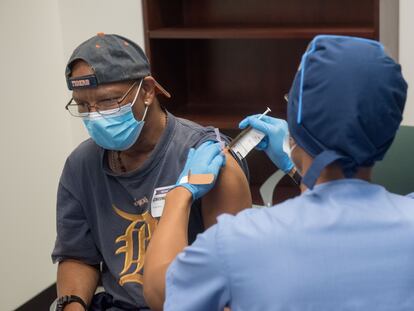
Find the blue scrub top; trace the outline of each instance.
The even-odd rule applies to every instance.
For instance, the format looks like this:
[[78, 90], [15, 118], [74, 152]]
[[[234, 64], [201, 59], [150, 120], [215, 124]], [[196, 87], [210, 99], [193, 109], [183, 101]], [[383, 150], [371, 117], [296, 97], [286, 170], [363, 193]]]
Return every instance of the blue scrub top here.
[[225, 306], [230, 306], [232, 311], [303, 310], [331, 311], [336, 310], [394, 310], [414, 310], [414, 199], [390, 193], [382, 187], [358, 179], [344, 179], [319, 185], [298, 197], [267, 209], [249, 209], [234, 216], [224, 215], [220, 217], [217, 225], [199, 235], [195, 243], [184, 250], [168, 268], [166, 283], [166, 300], [163, 310], [198, 311], [222, 311]]

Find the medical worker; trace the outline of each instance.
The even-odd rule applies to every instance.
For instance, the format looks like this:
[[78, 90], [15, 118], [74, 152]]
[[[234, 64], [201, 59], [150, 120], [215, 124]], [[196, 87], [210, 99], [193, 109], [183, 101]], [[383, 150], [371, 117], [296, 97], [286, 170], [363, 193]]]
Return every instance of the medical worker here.
[[[201, 185], [188, 181], [180, 182], [168, 193], [163, 217], [149, 247], [152, 255], [145, 260], [157, 260], [153, 255], [162, 245], [165, 259], [168, 245], [172, 263], [160, 263], [160, 273], [166, 273], [165, 310], [212, 311], [230, 307], [232, 311], [299, 310], [314, 311], [351, 310], [414, 310], [414, 199], [388, 192], [384, 187], [369, 182], [372, 168], [376, 162], [381, 160], [392, 143], [401, 122], [406, 99], [407, 85], [402, 75], [400, 66], [389, 57], [379, 42], [359, 38], [321, 35], [314, 38], [303, 57], [288, 97], [288, 122], [269, 117], [258, 120], [257, 116], [249, 116], [239, 124], [243, 128], [249, 125], [267, 134], [260, 146], [276, 165], [287, 173], [295, 167], [302, 177], [302, 195], [270, 208], [245, 210], [236, 216], [226, 215], [220, 216], [217, 224], [198, 237], [193, 245], [183, 249], [183, 245], [191, 202], [206, 194], [213, 184]], [[219, 171], [226, 163], [218, 144], [206, 143], [190, 153], [182, 176], [217, 177]], [[291, 156], [282, 143], [290, 133]], [[182, 230], [169, 237], [162, 233], [181, 226]]]

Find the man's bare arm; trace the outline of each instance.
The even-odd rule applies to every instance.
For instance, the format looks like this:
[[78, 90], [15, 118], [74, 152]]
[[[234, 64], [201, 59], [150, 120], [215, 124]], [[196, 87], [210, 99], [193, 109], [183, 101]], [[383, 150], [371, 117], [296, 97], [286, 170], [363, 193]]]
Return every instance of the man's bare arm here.
[[[99, 271], [96, 267], [88, 265], [79, 261], [73, 260], [66, 260], [59, 263], [57, 275], [57, 289], [58, 297], [69, 295], [75, 295], [81, 298], [89, 305], [95, 292], [99, 278]], [[64, 310], [67, 311], [84, 311], [84, 308], [78, 303], [71, 303], [66, 306]]]
[[240, 166], [230, 153], [226, 150], [226, 164], [220, 172], [220, 177], [215, 186], [206, 196], [202, 198], [202, 212], [204, 224], [206, 229], [213, 225], [217, 222], [217, 218], [220, 214], [227, 213], [235, 215], [241, 210], [252, 207], [252, 200], [249, 185], [246, 177]]

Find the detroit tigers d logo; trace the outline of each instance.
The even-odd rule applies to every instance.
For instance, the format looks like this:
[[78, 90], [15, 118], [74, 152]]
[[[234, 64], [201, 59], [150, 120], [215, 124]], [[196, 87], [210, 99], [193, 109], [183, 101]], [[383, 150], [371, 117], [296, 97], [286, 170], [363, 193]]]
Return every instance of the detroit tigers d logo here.
[[[124, 219], [130, 221], [131, 223], [126, 229], [124, 234], [118, 237], [115, 241], [115, 243], [125, 242], [124, 244], [117, 249], [115, 253], [117, 255], [124, 253], [125, 254], [125, 258], [123, 270], [119, 274], [120, 278], [119, 283], [122, 287], [126, 283], [131, 282], [143, 284], [143, 277], [142, 273], [145, 257], [146, 248], [157, 225], [157, 221], [152, 217], [148, 211], [147, 211], [142, 214], [129, 214], [113, 206], [114, 209], [117, 214]], [[134, 250], [136, 246], [138, 250]]]

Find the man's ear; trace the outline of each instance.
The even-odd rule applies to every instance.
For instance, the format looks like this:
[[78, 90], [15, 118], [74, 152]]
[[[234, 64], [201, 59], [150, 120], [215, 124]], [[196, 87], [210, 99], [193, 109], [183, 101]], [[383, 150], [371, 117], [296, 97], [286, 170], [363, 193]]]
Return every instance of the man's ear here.
[[142, 93], [144, 104], [148, 106], [152, 104], [154, 102], [155, 96], [155, 79], [150, 76], [146, 76], [148, 77], [145, 77], [142, 83]]

